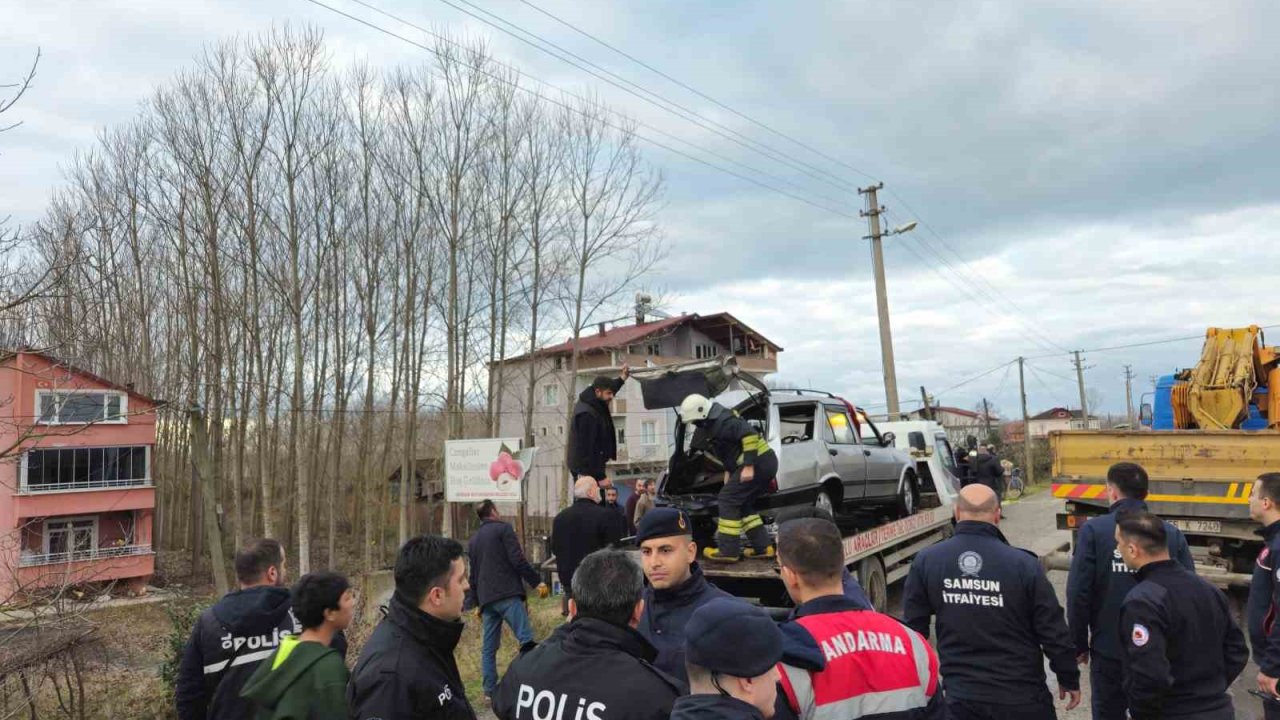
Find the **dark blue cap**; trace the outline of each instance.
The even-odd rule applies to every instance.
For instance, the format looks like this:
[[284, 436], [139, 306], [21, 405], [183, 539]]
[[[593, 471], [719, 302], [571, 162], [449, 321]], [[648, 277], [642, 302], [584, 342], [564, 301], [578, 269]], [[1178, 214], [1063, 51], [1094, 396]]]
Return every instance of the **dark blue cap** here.
[[686, 514], [676, 508], [666, 507], [659, 507], [646, 513], [638, 526], [635, 540], [638, 545], [649, 539], [675, 536], [692, 535], [692, 527]]
[[763, 675], [781, 660], [783, 653], [783, 636], [776, 624], [763, 610], [738, 599], [728, 598], [717, 598], [696, 609], [685, 628], [685, 649], [687, 661], [710, 671], [740, 678], [754, 678]]

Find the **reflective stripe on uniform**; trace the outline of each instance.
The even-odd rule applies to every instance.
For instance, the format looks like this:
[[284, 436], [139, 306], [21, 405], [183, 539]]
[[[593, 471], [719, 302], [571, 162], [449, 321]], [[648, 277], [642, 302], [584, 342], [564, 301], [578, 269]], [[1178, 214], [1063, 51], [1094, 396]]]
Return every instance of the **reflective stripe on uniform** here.
[[234, 667], [250, 663], [262, 661], [268, 659], [275, 652], [276, 648], [272, 648], [238, 656], [230, 660], [225, 660], [204, 666], [203, 671], [205, 675], [221, 672], [229, 666]]
[[722, 518], [717, 520], [717, 532], [729, 536], [739, 536], [744, 532], [743, 521], [727, 520]]
[[743, 519], [742, 524], [742, 531], [748, 531], [763, 526], [764, 524], [761, 516], [757, 514], [753, 514]]

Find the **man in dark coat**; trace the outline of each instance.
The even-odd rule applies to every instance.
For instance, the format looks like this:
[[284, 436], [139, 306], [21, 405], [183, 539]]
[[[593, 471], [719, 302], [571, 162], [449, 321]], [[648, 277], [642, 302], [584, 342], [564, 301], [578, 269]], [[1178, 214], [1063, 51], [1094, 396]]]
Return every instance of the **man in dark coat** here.
[[534, 641], [533, 631], [526, 605], [525, 583], [536, 588], [540, 597], [548, 597], [549, 589], [539, 574], [526, 559], [511, 524], [502, 521], [496, 506], [492, 500], [485, 500], [475, 508], [482, 525], [469, 543], [470, 583], [467, 605], [475, 609], [483, 624], [482, 659], [482, 684], [485, 698], [491, 697], [498, 683], [496, 658], [501, 642], [503, 623], [509, 626], [517, 641], [523, 647]]
[[[1277, 683], [1280, 678], [1280, 604], [1280, 504], [1280, 473], [1274, 472], [1260, 475], [1252, 488], [1249, 504], [1251, 518], [1262, 525], [1258, 533], [1266, 543], [1257, 557], [1250, 587], [1247, 608], [1247, 622], [1254, 660], [1260, 669], [1255, 682], [1259, 691], [1272, 698], [1278, 695]], [[1263, 701], [1264, 716], [1266, 720], [1280, 720], [1280, 699]]]
[[[1121, 672], [1123, 641], [1119, 633], [1120, 609], [1124, 599], [1137, 583], [1133, 572], [1122, 560], [1116, 546], [1114, 535], [1117, 516], [1124, 512], [1145, 511], [1149, 484], [1147, 473], [1141, 466], [1133, 463], [1116, 463], [1108, 469], [1106, 487], [1111, 503], [1109, 514], [1091, 519], [1079, 529], [1067, 584], [1067, 615], [1079, 662], [1089, 664], [1093, 720], [1124, 720], [1127, 712]], [[1164, 522], [1170, 555], [1189, 571], [1194, 572], [1194, 565], [1186, 539], [1176, 527]]]
[[620, 540], [622, 536], [622, 528], [616, 514], [599, 503], [600, 489], [592, 477], [580, 477], [574, 485], [574, 503], [559, 513], [554, 519], [551, 538], [551, 548], [555, 558], [557, 572], [566, 597], [571, 597], [574, 573], [578, 565], [587, 555]]
[[590, 386], [582, 392], [575, 406], [569, 441], [569, 470], [575, 480], [581, 477], [592, 477], [602, 486], [607, 487], [612, 483], [607, 476], [607, 463], [617, 458], [617, 437], [609, 405], [630, 375], [629, 367], [624, 365], [619, 378], [596, 377]]
[[955, 720], [1044, 718], [1055, 717], [1053, 699], [1047, 687], [1044, 666], [1046, 656], [1058, 680], [1059, 698], [1069, 698], [1066, 709], [1075, 709], [1081, 697], [1075, 650], [1054, 590], [1034, 553], [1010, 546], [998, 528], [1000, 507], [994, 492], [984, 485], [971, 485], [960, 490], [955, 507], [955, 536], [920, 552], [911, 563], [904, 592], [904, 621], [926, 638], [934, 615], [937, 619], [937, 648], [949, 711]]
[[262, 539], [236, 553], [235, 566], [239, 589], [228, 594], [201, 614], [184, 649], [174, 692], [180, 720], [238, 720], [254, 715], [253, 703], [240, 696], [245, 684], [261, 662], [271, 656], [284, 638], [301, 633], [302, 627], [292, 612], [290, 590], [285, 586], [284, 553], [279, 541]]
[[657, 650], [656, 667], [685, 682], [685, 628], [695, 611], [715, 598], [732, 596], [707, 581], [697, 561], [697, 548], [687, 516], [677, 508], [655, 508], [643, 518], [638, 529], [636, 540], [640, 548], [641, 561], [648, 583], [644, 593], [645, 606], [637, 629]]
[[1246, 666], [1249, 654], [1244, 636], [1232, 618], [1224, 593], [1171, 559], [1163, 521], [1144, 511], [1120, 513], [1114, 534], [1123, 561], [1136, 572], [1138, 583], [1122, 602], [1119, 627], [1123, 652], [1122, 674], [1129, 715], [1133, 720], [1175, 719], [1231, 720], [1235, 715], [1229, 688]]
[[523, 720], [556, 717], [566, 720], [667, 720], [677, 697], [684, 693], [684, 685], [651, 665], [657, 652], [635, 629], [642, 611], [643, 575], [639, 566], [624, 551], [602, 550], [587, 557], [575, 572], [570, 622], [559, 627], [546, 641], [515, 659], [502, 679], [494, 699], [494, 712], [499, 720]]
[[1004, 469], [998, 457], [989, 446], [979, 446], [977, 457], [972, 469], [974, 483], [985, 485], [993, 490], [999, 499], [1003, 499], [1004, 487]]
[[634, 489], [628, 498], [624, 505], [624, 513], [627, 524], [627, 535], [636, 535], [637, 524], [635, 520], [636, 506], [642, 496], [646, 494], [647, 479], [639, 479], [635, 481]]
[[462, 545], [454, 540], [426, 534], [409, 540], [401, 548], [394, 568], [395, 589], [384, 617], [364, 646], [346, 691], [352, 720], [475, 720], [476, 716], [468, 700], [454, 654], [464, 628], [461, 618], [469, 585]]

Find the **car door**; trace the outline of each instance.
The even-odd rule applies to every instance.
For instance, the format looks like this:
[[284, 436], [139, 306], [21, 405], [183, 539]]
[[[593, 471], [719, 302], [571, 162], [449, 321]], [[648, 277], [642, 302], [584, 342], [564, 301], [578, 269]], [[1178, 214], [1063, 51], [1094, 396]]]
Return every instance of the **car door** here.
[[843, 485], [843, 495], [846, 500], [856, 500], [865, 497], [867, 493], [867, 460], [863, 448], [859, 445], [853, 422], [844, 406], [825, 403], [821, 406], [828, 432], [826, 436], [826, 451], [831, 456], [833, 466]]
[[775, 405], [770, 415], [776, 430], [779, 457], [778, 486], [781, 492], [808, 493], [817, 481], [829, 475], [833, 470], [832, 459], [826, 451], [826, 432], [825, 425], [818, 416], [820, 408], [817, 402], [793, 402]]
[[861, 446], [866, 462], [866, 498], [882, 498], [896, 495], [902, 470], [900, 455], [891, 447], [884, 447], [884, 439], [878, 428], [860, 411], [857, 419]]

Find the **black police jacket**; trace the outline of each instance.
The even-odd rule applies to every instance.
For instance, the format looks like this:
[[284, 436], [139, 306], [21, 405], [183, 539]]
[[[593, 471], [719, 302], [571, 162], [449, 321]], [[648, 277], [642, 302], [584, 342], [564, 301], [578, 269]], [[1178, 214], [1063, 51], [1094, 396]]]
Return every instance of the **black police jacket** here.
[[467, 698], [453, 654], [463, 632], [463, 623], [440, 620], [424, 612], [396, 592], [389, 603], [386, 616], [378, 625], [364, 647], [351, 675], [347, 691], [349, 713], [352, 720], [474, 720], [476, 716]]
[[631, 627], [620, 627], [595, 618], [579, 617], [557, 629], [548, 639], [513, 662], [500, 682], [494, 698], [494, 712], [500, 720], [521, 720], [555, 718], [562, 720], [667, 720], [676, 699], [685, 689], [682, 683], [651, 665], [657, 651]]
[[252, 716], [255, 710], [249, 701], [240, 697], [241, 690], [259, 664], [273, 654], [282, 637], [300, 633], [302, 628], [292, 613], [290, 590], [282, 587], [255, 587], [229, 593], [200, 615], [185, 646], [176, 681], [175, 696], [180, 720], [239, 720]]
[[911, 563], [904, 593], [904, 622], [928, 638], [931, 618], [937, 616], [936, 644], [948, 697], [998, 704], [1052, 702], [1045, 680], [1043, 657], [1047, 657], [1062, 689], [1079, 690], [1080, 675], [1060, 604], [1034, 553], [1010, 546], [996, 526], [985, 522], [962, 521], [956, 524], [955, 536], [921, 552]]
[[1246, 665], [1248, 652], [1243, 634], [1232, 619], [1224, 593], [1170, 559], [1148, 564], [1137, 572], [1138, 585], [1129, 593], [1122, 606], [1120, 628], [1123, 647], [1123, 683], [1131, 717], [1137, 720], [1180, 717], [1197, 718], [1234, 717], [1228, 688]]
[[[1067, 619], [1077, 654], [1092, 652], [1116, 661], [1121, 660], [1122, 648], [1118, 627], [1121, 605], [1125, 597], [1137, 583], [1133, 573], [1124, 563], [1117, 551], [1114, 536], [1117, 512], [1147, 511], [1146, 502], [1134, 499], [1122, 499], [1111, 506], [1109, 514], [1091, 519], [1079, 529], [1067, 584]], [[1164, 522], [1170, 556], [1188, 570], [1194, 572], [1194, 564], [1186, 539], [1178, 529], [1168, 522]]]
[[763, 715], [756, 707], [735, 698], [719, 695], [699, 694], [684, 696], [677, 699], [671, 714], [671, 720], [763, 720]]
[[982, 484], [992, 489], [998, 495], [1002, 494], [1004, 468], [997, 456], [988, 454], [979, 454], [973, 469], [971, 484]]
[[[607, 471], [607, 462], [617, 458], [617, 440], [615, 428], [608, 405], [596, 397], [592, 387], [588, 387], [580, 395], [575, 405], [570, 437], [569, 470], [574, 476], [590, 476], [599, 480], [605, 478]], [[625, 381], [618, 377], [615, 381], [614, 393], [621, 389]]]
[[563, 586], [571, 591], [572, 579], [577, 567], [586, 556], [621, 539], [623, 528], [616, 513], [586, 498], [580, 498], [554, 518], [551, 539], [551, 546], [556, 562], [557, 571]]
[[1258, 531], [1266, 543], [1256, 561], [1250, 588], [1247, 607], [1247, 623], [1254, 660], [1264, 674], [1270, 677], [1280, 677], [1280, 629], [1276, 621], [1280, 608], [1280, 521]]
[[685, 636], [684, 628], [696, 609], [718, 597], [733, 597], [729, 594], [707, 581], [699, 563], [692, 564], [690, 578], [678, 587], [661, 591], [647, 585], [644, 592], [645, 606], [637, 630], [657, 651], [653, 664], [661, 670], [682, 681], [687, 681], [684, 647]]
[[541, 583], [541, 576], [526, 559], [513, 528], [509, 523], [485, 519], [467, 547], [470, 565], [470, 586], [467, 603], [468, 607], [484, 607], [496, 602], [511, 598], [526, 598], [525, 583], [535, 587]]

